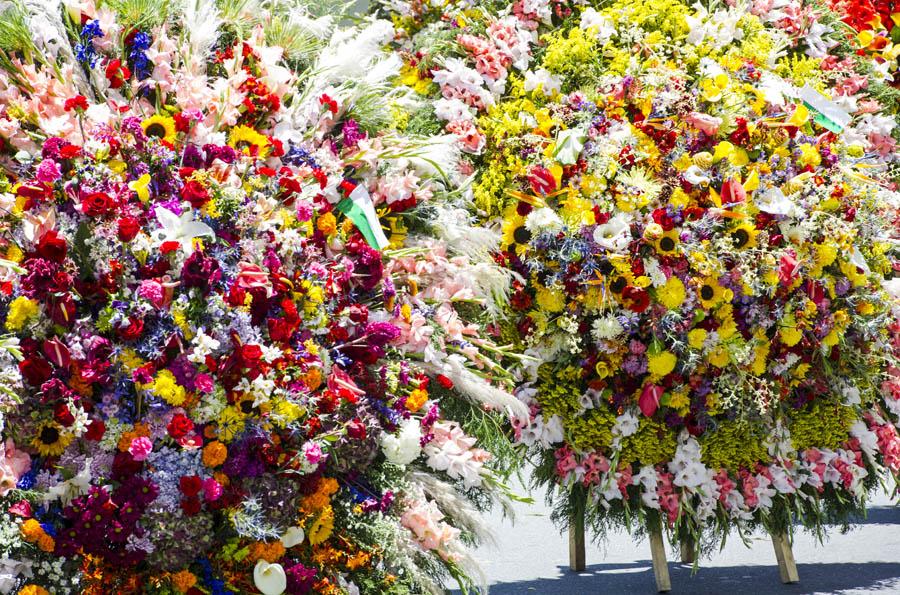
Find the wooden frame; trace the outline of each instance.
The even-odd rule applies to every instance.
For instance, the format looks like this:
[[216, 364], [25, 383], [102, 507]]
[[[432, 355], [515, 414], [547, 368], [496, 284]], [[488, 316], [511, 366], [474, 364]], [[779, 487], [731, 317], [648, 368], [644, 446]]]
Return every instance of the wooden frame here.
[[[650, 527], [649, 538], [654, 576], [658, 592], [667, 592], [671, 590], [671, 585], [663, 535], [660, 527]], [[585, 525], [584, 510], [583, 506], [578, 509], [570, 520], [569, 531], [569, 550], [570, 570], [578, 572], [586, 569], [585, 541]], [[785, 533], [771, 535], [781, 580], [784, 584], [799, 583], [799, 576], [793, 554], [790, 536]], [[694, 564], [697, 553], [695, 543], [684, 541], [680, 543], [681, 563]]]

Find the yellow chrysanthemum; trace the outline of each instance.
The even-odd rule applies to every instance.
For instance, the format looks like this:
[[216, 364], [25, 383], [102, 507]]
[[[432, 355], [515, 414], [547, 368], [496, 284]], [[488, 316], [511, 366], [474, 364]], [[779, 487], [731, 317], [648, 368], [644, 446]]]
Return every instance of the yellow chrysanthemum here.
[[677, 363], [677, 356], [668, 351], [663, 351], [657, 354], [652, 354], [648, 356], [648, 370], [653, 378], [660, 379], [671, 373], [674, 369]]
[[686, 290], [684, 284], [678, 277], [674, 275], [667, 280], [665, 284], [657, 289], [656, 297], [658, 301], [669, 309], [674, 310], [681, 306], [685, 299], [686, 295]]
[[180, 406], [184, 403], [186, 396], [186, 392], [184, 388], [178, 384], [174, 374], [168, 370], [161, 370], [157, 374], [152, 387], [155, 394], [171, 405], [176, 407]]
[[29, 320], [37, 316], [39, 312], [39, 308], [38, 303], [24, 296], [19, 296], [10, 303], [9, 309], [5, 325], [7, 330], [15, 332], [22, 329]]
[[142, 121], [141, 125], [146, 136], [153, 138], [158, 138], [165, 142], [172, 143], [176, 140], [176, 136], [177, 132], [174, 120], [170, 117], [165, 116], [158, 114], [154, 115]]

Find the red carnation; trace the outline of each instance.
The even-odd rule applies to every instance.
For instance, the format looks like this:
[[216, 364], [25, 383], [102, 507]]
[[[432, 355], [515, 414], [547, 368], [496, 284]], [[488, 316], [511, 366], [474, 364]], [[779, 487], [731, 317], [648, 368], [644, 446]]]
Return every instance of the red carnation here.
[[437, 382], [443, 387], [448, 390], [452, 389], [454, 385], [453, 381], [449, 378], [443, 374], [439, 374], [436, 378]]
[[191, 419], [184, 415], [179, 413], [174, 416], [167, 426], [167, 431], [172, 438], [177, 440], [189, 434], [194, 428], [194, 424]]
[[200, 512], [201, 507], [201, 503], [199, 499], [195, 497], [187, 498], [181, 501], [181, 507], [183, 511], [186, 515], [191, 516], [196, 514]]
[[131, 216], [126, 216], [119, 219], [117, 233], [118, 238], [121, 242], [126, 243], [134, 239], [140, 230], [140, 224], [138, 218]]
[[112, 89], [117, 89], [123, 86], [124, 82], [131, 77], [131, 72], [129, 68], [118, 59], [112, 59], [107, 65], [105, 71], [105, 75], [109, 82]]
[[89, 105], [85, 96], [81, 95], [77, 95], [74, 97], [70, 98], [65, 101], [64, 106], [65, 111], [70, 111], [74, 110], [79, 111], [83, 111], [88, 109]]
[[52, 373], [52, 368], [49, 362], [45, 358], [33, 356], [25, 359], [19, 363], [19, 368], [22, 375], [29, 384], [36, 387], [42, 385], [45, 381], [49, 379]]

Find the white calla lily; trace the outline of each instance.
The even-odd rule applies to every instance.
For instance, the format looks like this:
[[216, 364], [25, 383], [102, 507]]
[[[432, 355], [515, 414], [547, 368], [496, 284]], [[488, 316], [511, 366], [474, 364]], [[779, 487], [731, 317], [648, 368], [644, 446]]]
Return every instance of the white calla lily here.
[[281, 595], [285, 590], [287, 586], [286, 574], [282, 566], [276, 563], [271, 564], [263, 560], [259, 560], [254, 569], [254, 583], [257, 588], [264, 595]]

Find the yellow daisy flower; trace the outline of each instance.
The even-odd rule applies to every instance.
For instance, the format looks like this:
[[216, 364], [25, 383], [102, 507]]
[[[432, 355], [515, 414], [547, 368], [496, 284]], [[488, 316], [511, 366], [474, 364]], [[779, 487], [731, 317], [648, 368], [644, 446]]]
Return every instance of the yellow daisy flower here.
[[726, 289], [719, 285], [718, 280], [714, 277], [707, 277], [700, 280], [697, 287], [698, 298], [702, 306], [707, 309], [712, 309], [724, 301], [725, 301]]
[[744, 223], [731, 230], [730, 234], [733, 244], [736, 249], [742, 249], [753, 248], [757, 246], [757, 237], [759, 232], [754, 225], [748, 223]]

